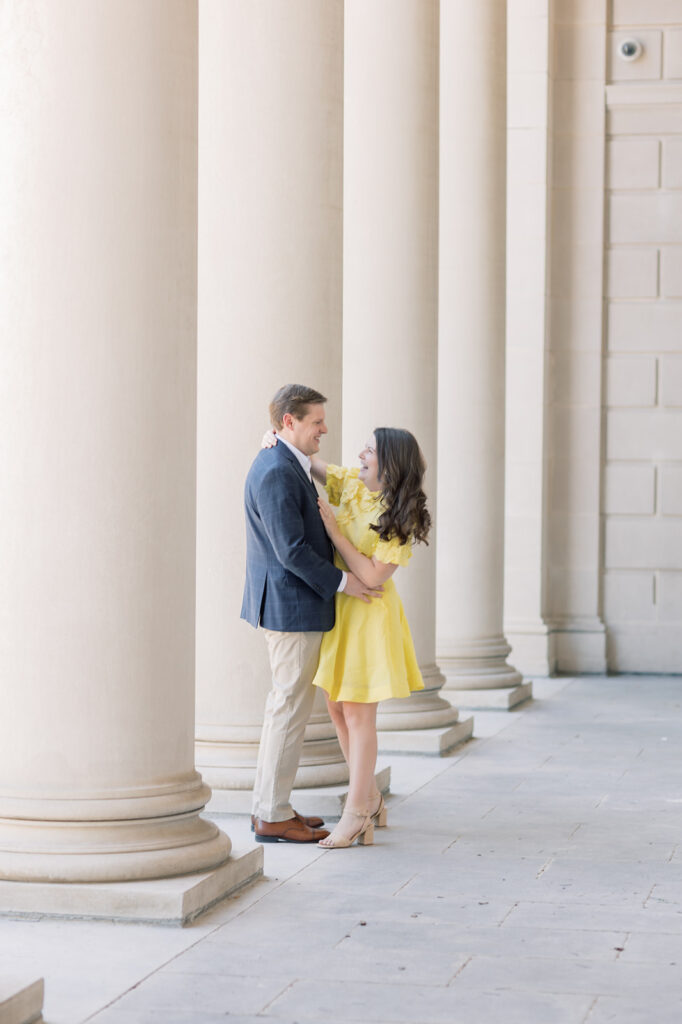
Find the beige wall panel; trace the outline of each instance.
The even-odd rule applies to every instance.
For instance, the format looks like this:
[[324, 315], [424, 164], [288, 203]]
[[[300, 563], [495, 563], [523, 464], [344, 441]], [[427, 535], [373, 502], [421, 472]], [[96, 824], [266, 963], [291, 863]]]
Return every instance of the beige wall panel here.
[[658, 511], [663, 515], [671, 515], [682, 516], [682, 466], [664, 466], [659, 467], [658, 474], [658, 486], [659, 490], [658, 505]]
[[656, 622], [657, 613], [654, 572], [647, 571], [633, 572], [621, 571], [611, 571], [604, 574], [604, 615], [609, 624], [637, 622]]
[[655, 298], [658, 294], [658, 249], [636, 249], [614, 248], [607, 253], [607, 293], [609, 297], [629, 299], [642, 298]]
[[682, 139], [676, 138], [666, 138], [663, 142], [662, 175], [662, 183], [664, 188], [675, 189], [682, 188]]
[[608, 349], [613, 352], [682, 352], [682, 305], [672, 303], [631, 303], [619, 302], [610, 305], [608, 313]]
[[677, 519], [667, 518], [629, 519], [617, 517], [607, 519], [605, 525], [605, 568], [682, 570], [682, 518]]
[[[665, 247], [661, 252], [661, 295], [670, 298], [682, 298], [682, 246]], [[682, 226], [680, 232], [680, 239], [682, 242]]]
[[611, 135], [649, 135], [682, 133], [682, 104], [677, 103], [655, 107], [650, 107], [645, 105], [628, 107], [627, 106], [615, 107], [607, 112], [607, 132]]
[[654, 466], [643, 464], [610, 463], [605, 470], [604, 497], [604, 513], [609, 514], [653, 515], [655, 511], [655, 471]]
[[611, 189], [628, 189], [655, 188], [659, 185], [660, 169], [660, 143], [658, 139], [618, 139], [607, 142], [607, 183]]
[[[607, 407], [603, 510], [606, 571], [603, 578], [604, 614], [609, 633], [609, 665], [612, 670], [659, 671], [680, 670], [679, 639], [670, 628], [661, 628], [657, 576], [662, 568], [673, 570], [682, 560], [682, 518], [676, 510], [675, 481], [668, 474], [682, 458], [682, 410], [679, 406], [677, 365], [682, 359], [682, 305], [676, 300], [682, 272], [676, 257], [682, 240], [682, 195], [673, 190], [682, 186], [682, 90], [677, 82], [661, 77], [675, 67], [678, 30], [666, 27], [673, 22], [682, 25], [682, 4], [642, 0], [612, 0], [613, 31], [609, 34], [609, 76], [615, 84], [607, 86], [608, 174], [608, 226], [610, 247], [606, 253], [608, 306], [605, 403]], [[639, 40], [644, 52], [632, 62], [624, 61], [618, 54], [619, 45], [627, 38]]]
[[642, 356], [612, 356], [606, 361], [606, 406], [652, 406], [656, 405], [657, 381], [657, 358]]
[[607, 456], [611, 459], [682, 459], [682, 411], [662, 411], [658, 409], [651, 411], [637, 409], [629, 411], [611, 410], [608, 415], [607, 434]]
[[679, 673], [682, 662], [682, 631], [677, 623], [668, 626], [648, 624], [640, 627], [629, 623], [624, 630], [615, 628], [609, 631], [608, 646], [609, 668], [615, 672], [664, 673]]
[[630, 244], [637, 243], [660, 244], [680, 242], [682, 230], [682, 193], [659, 193], [653, 192], [634, 195], [612, 195], [609, 204], [610, 244]]
[[630, 26], [675, 24], [680, 22], [681, 18], [679, 0], [612, 0], [612, 22], [614, 26]]
[[657, 577], [657, 610], [659, 621], [664, 622], [669, 621], [675, 623], [678, 629], [682, 618], [682, 572], [658, 572]]
[[[682, 31], [678, 30], [667, 30], [664, 36], [664, 65], [663, 63], [664, 77], [667, 79], [677, 79], [682, 78]], [[682, 12], [679, 19], [682, 22]]]
[[661, 405], [669, 407], [682, 407], [682, 356], [663, 356], [660, 361], [660, 381], [659, 385]]

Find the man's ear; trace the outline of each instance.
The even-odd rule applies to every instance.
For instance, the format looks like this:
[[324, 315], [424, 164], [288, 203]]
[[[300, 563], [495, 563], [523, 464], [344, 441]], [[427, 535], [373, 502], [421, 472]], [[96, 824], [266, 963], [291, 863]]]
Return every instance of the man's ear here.
[[288, 429], [291, 429], [293, 425], [294, 419], [293, 415], [290, 413], [284, 413], [282, 420], [282, 425]]

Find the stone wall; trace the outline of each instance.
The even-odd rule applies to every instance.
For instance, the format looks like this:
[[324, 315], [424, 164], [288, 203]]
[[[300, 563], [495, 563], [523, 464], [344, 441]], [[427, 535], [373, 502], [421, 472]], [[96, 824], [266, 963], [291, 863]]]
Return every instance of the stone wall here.
[[[682, 661], [682, 337], [682, 5], [661, 0], [615, 0], [608, 48], [607, 125], [607, 305], [605, 355], [605, 424], [603, 613], [608, 632], [608, 666], [615, 671], [679, 671]], [[643, 52], [635, 60], [624, 61], [619, 51], [628, 39], [640, 43]]]

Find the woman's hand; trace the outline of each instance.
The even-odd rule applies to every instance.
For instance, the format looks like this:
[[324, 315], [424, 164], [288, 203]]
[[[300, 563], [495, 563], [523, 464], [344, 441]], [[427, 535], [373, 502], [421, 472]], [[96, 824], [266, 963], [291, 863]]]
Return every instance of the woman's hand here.
[[271, 448], [277, 445], [277, 437], [276, 433], [273, 429], [269, 429], [263, 436], [261, 444], [261, 448]]
[[324, 527], [332, 543], [336, 544], [337, 538], [341, 536], [334, 514], [328, 502], [318, 497], [318, 506]]

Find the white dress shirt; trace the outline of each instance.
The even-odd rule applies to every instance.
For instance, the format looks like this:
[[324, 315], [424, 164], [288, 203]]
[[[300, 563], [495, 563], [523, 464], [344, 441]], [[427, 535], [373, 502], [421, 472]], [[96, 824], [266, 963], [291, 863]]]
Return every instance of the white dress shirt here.
[[[302, 452], [293, 444], [278, 434], [277, 437], [279, 443], [284, 443], [293, 453], [299, 462], [311, 483], [313, 482], [311, 470], [311, 458]], [[342, 570], [342, 577], [336, 592], [343, 592], [346, 586], [348, 574]]]

